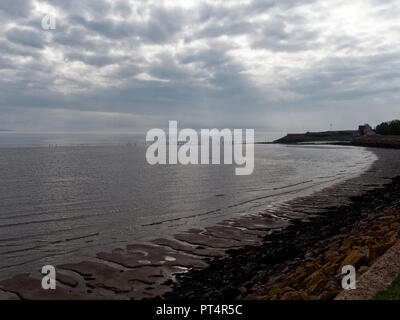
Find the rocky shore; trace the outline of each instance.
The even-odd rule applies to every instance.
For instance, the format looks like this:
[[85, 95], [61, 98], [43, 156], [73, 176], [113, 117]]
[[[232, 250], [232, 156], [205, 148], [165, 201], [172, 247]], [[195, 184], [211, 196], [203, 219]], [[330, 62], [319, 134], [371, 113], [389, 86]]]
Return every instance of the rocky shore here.
[[[364, 219], [363, 223], [358, 223], [343, 240], [333, 242], [333, 244], [324, 248], [320, 254], [316, 253], [316, 257], [309, 262], [301, 263], [294, 272], [287, 274], [282, 274], [271, 280], [263, 287], [258, 288], [257, 293], [252, 295], [256, 299], [280, 299], [284, 300], [291, 299], [331, 299], [342, 293], [343, 297], [364, 298], [372, 298], [374, 293], [384, 288], [374, 286], [374, 277], [370, 277], [368, 285], [368, 292], [360, 293], [356, 296], [351, 292], [344, 291], [341, 286], [342, 274], [342, 266], [351, 265], [355, 267], [358, 279], [389, 249], [400, 239], [400, 211], [396, 209], [383, 211], [378, 214], [368, 214], [372, 221], [368, 223], [368, 219]], [[375, 281], [379, 280], [383, 275], [375, 275]], [[394, 272], [395, 277], [399, 271], [399, 267]], [[397, 257], [397, 266], [400, 261], [400, 257]]]
[[393, 288], [393, 283], [396, 288], [399, 279], [400, 263], [400, 241], [397, 241], [394, 245], [374, 263], [372, 265], [367, 271], [357, 278], [356, 286], [355, 290], [342, 291], [334, 300], [368, 300], [372, 299], [381, 300], [399, 300], [400, 298], [396, 291], [391, 291], [390, 293], [387, 291]]
[[398, 211], [400, 207], [399, 195], [400, 189], [400, 177], [395, 177], [392, 183], [376, 190], [370, 191], [363, 195], [352, 197], [350, 204], [329, 209], [321, 215], [317, 215], [309, 221], [295, 221], [285, 230], [264, 238], [264, 243], [260, 246], [248, 247], [228, 252], [229, 257], [210, 262], [208, 268], [180, 276], [173, 292], [165, 295], [167, 299], [191, 298], [212, 299], [234, 299], [238, 298], [261, 299], [332, 299], [341, 291], [342, 265], [353, 264], [361, 274], [398, 239], [400, 228]]
[[[262, 246], [249, 246], [236, 250], [229, 250], [226, 258], [209, 261], [209, 267], [178, 276], [178, 280], [173, 291], [163, 296], [167, 299], [193, 298], [208, 299], [333, 299], [341, 292], [342, 266], [348, 264], [355, 265], [359, 276], [363, 273], [399, 239], [400, 215], [400, 177], [396, 176], [389, 184], [382, 186], [375, 185], [373, 189], [361, 194], [350, 197], [350, 203], [322, 209], [307, 220], [302, 219], [293, 221], [288, 228], [265, 237]], [[380, 169], [390, 171], [389, 167], [397, 165], [399, 158], [389, 159], [387, 151], [376, 151], [381, 157]]]
[[400, 190], [400, 153], [396, 150], [374, 149], [379, 159], [362, 175], [317, 192], [310, 196], [293, 200], [274, 209], [260, 214], [225, 220], [212, 227], [201, 229], [191, 229], [170, 238], [160, 238], [147, 243], [136, 243], [107, 252], [100, 252], [94, 257], [84, 261], [57, 266], [57, 290], [41, 290], [42, 275], [38, 269], [30, 274], [21, 274], [0, 282], [0, 299], [141, 299], [145, 298], [184, 299], [333, 299], [339, 291], [339, 270], [344, 262], [354, 262], [360, 275], [385, 252], [398, 235], [397, 214], [400, 210], [399, 194]]
[[368, 135], [370, 136], [365, 136], [359, 137], [355, 139], [352, 141], [352, 145], [358, 146], [386, 148], [400, 149], [400, 136], [390, 136], [372, 135]]

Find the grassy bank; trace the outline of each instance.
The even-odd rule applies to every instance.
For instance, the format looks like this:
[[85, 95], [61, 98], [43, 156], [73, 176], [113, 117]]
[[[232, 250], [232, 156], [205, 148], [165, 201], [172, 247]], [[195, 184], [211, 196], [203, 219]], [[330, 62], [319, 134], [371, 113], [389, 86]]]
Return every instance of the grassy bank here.
[[355, 135], [358, 131], [346, 130], [343, 131], [336, 131], [314, 132], [309, 132], [302, 134], [288, 134], [284, 137], [273, 142], [278, 143], [297, 143], [307, 142], [330, 141], [351, 142]]
[[287, 134], [286, 136], [274, 141], [274, 143], [289, 144], [319, 142], [324, 143], [322, 142], [340, 143], [348, 145], [371, 147], [390, 148], [400, 149], [400, 135], [395, 136], [385, 135], [378, 135], [357, 136], [358, 132], [356, 131], [346, 130], [344, 131], [337, 131], [315, 132], [309, 132], [302, 134]]

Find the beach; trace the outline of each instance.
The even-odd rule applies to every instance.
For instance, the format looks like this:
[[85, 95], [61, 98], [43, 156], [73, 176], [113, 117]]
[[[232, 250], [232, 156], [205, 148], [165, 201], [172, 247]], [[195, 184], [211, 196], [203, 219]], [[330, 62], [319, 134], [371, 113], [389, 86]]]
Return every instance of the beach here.
[[[204, 299], [304, 299], [320, 300], [333, 299], [342, 292], [341, 283], [343, 276], [341, 272], [343, 265], [355, 264], [360, 275], [367, 271], [399, 238], [397, 219], [400, 202], [398, 196], [400, 189], [397, 165], [400, 155], [384, 149], [373, 149], [380, 158], [370, 170], [359, 177], [325, 190], [310, 197], [296, 200], [291, 205], [298, 211], [305, 212], [303, 205], [299, 211], [299, 203], [319, 203], [318, 210], [309, 211], [308, 218], [297, 220], [285, 229], [264, 237], [262, 245], [229, 251], [229, 257], [211, 263], [208, 269], [182, 276], [182, 281], [176, 285], [174, 292], [166, 296], [175, 300], [185, 296]], [[362, 244], [356, 241], [364, 235], [370, 236]], [[330, 206], [331, 197], [339, 204]], [[381, 178], [388, 181], [383, 186]]]
[[[39, 269], [31, 274], [19, 274], [0, 282], [0, 297], [8, 299], [133, 299], [153, 298], [174, 299], [287, 299], [291, 298], [316, 299], [333, 299], [340, 291], [337, 285], [330, 290], [323, 290], [314, 294], [305, 290], [306, 286], [299, 288], [305, 291], [299, 294], [289, 284], [277, 293], [271, 294], [272, 287], [276, 289], [282, 278], [289, 279], [300, 268], [309, 267], [303, 275], [317, 266], [316, 262], [323, 253], [349, 237], [366, 232], [373, 220], [380, 219], [389, 219], [398, 206], [398, 193], [400, 189], [398, 161], [400, 154], [397, 150], [371, 149], [378, 158], [371, 167], [360, 175], [303, 197], [298, 197], [277, 208], [278, 212], [267, 212], [225, 219], [210, 227], [186, 230], [169, 237], [161, 237], [148, 243], [132, 243], [123, 247], [96, 253], [95, 257], [82, 261], [57, 265], [57, 290], [43, 291], [40, 284], [42, 276]], [[374, 258], [361, 267], [367, 268], [389, 249], [388, 244], [380, 249]], [[326, 276], [339, 284], [339, 276], [336, 269]], [[343, 260], [347, 257], [344, 251]], [[316, 284], [310, 282], [311, 287]]]
[[144, 145], [139, 142], [119, 145], [119, 137], [109, 137], [116, 140], [112, 146], [107, 136], [102, 145], [91, 144], [92, 139], [104, 140], [96, 135], [91, 136], [87, 145], [69, 145], [68, 138], [85, 143], [85, 137], [76, 136], [59, 139], [56, 147], [47, 147], [42, 140], [47, 142], [51, 136], [39, 137], [37, 146], [0, 148], [0, 191], [1, 195], [0, 216], [0, 280], [5, 280], [17, 274], [35, 271], [45, 265], [58, 265], [96, 258], [98, 252], [108, 252], [134, 243], [147, 244], [158, 238], [172, 238], [178, 234], [185, 234], [191, 228], [203, 229], [213, 227], [223, 220], [263, 215], [265, 228], [285, 225], [299, 214], [286, 209], [286, 202], [299, 197], [308, 196], [317, 191], [355, 176], [366, 170], [376, 160], [376, 156], [365, 148], [336, 146], [307, 146], [255, 145], [255, 173], [249, 176], [236, 176], [234, 165], [167, 165], [151, 166], [146, 162]]

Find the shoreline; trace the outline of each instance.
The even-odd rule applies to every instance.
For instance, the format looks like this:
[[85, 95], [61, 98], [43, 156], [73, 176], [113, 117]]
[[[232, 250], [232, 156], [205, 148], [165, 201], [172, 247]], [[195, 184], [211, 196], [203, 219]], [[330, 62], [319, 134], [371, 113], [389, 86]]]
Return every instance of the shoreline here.
[[[397, 254], [400, 237], [400, 202], [396, 201], [392, 206], [378, 212], [371, 212], [359, 222], [341, 239], [333, 239], [330, 244], [322, 248], [317, 248], [309, 253], [307, 261], [300, 263], [295, 270], [284, 274], [280, 274], [266, 284], [259, 287], [252, 297], [253, 299], [268, 300], [359, 300], [372, 299], [375, 293], [383, 289], [391, 283], [400, 270], [400, 258]], [[341, 282], [343, 278], [342, 267], [350, 264], [356, 268], [357, 289], [347, 291], [342, 289]], [[400, 176], [385, 191], [393, 192], [400, 189]], [[378, 269], [379, 273], [374, 270]]]
[[[399, 240], [391, 246], [376, 262], [372, 264], [370, 268], [357, 279], [357, 288], [354, 290], [341, 292], [334, 300], [363, 300], [376, 299], [375, 297], [378, 292], [385, 290], [389, 287], [395, 278], [399, 275], [400, 267], [400, 242]], [[394, 231], [399, 232], [398, 224]]]
[[[280, 232], [265, 237], [261, 246], [246, 247], [238, 250], [230, 250], [227, 258], [214, 261], [207, 270], [193, 272], [181, 276], [172, 293], [163, 297], [167, 299], [178, 299], [185, 297], [200, 299], [257, 299], [268, 286], [273, 287], [278, 284], [296, 269], [307, 263], [312, 263], [327, 247], [348, 237], [353, 228], [357, 227], [361, 229], [365, 228], [369, 221], [373, 220], [382, 215], [390, 215], [392, 209], [400, 207], [398, 196], [400, 189], [400, 177], [391, 177], [391, 183], [381, 186], [376, 186], [371, 190], [358, 195], [350, 196], [351, 202], [345, 205], [329, 207], [326, 211], [322, 209], [307, 221], [295, 221], [287, 228]], [[326, 295], [302, 297], [312, 299], [331, 299], [336, 296], [337, 292], [322, 293]], [[284, 297], [284, 291], [283, 294], [274, 298], [289, 298], [288, 296]], [[381, 164], [377, 166], [385, 169], [385, 163]], [[377, 167], [371, 170], [379, 170]], [[335, 188], [340, 188], [342, 184]]]
[[[280, 208], [278, 220], [268, 215], [246, 216], [224, 221], [213, 227], [202, 229], [191, 229], [172, 238], [162, 238], [154, 240], [151, 244], [135, 244], [108, 252], [99, 252], [95, 259], [57, 266], [57, 289], [52, 292], [41, 290], [40, 281], [42, 275], [38, 272], [33, 275], [22, 274], [0, 282], [0, 297], [27, 299], [137, 299], [161, 297], [165, 299], [199, 298], [206, 299], [233, 299], [249, 297], [259, 284], [265, 283], [273, 274], [277, 274], [287, 267], [295, 266], [300, 258], [297, 253], [304, 253], [305, 248], [312, 245], [317, 240], [307, 228], [316, 218], [322, 229], [326, 223], [322, 217], [340, 205], [346, 203], [350, 206], [349, 196], [360, 197], [364, 193], [390, 181], [389, 177], [400, 174], [390, 151], [379, 150], [379, 159], [371, 168], [359, 176], [318, 192], [314, 195], [295, 199], [285, 208]], [[305, 231], [297, 247], [287, 242], [301, 234]], [[290, 222], [281, 218], [286, 216], [294, 219]], [[337, 227], [333, 233], [340, 233]], [[285, 268], [281, 269], [283, 260]], [[331, 235], [333, 230], [327, 230]], [[331, 221], [336, 222], [336, 217]]]
[[[365, 229], [369, 222], [385, 214], [390, 215], [392, 210], [375, 210], [379, 208], [400, 207], [399, 201], [388, 202], [384, 199], [386, 194], [397, 195], [400, 190], [400, 177], [394, 179], [392, 183], [378, 190], [368, 192], [364, 195], [355, 197], [352, 204], [330, 209], [327, 214], [321, 215], [308, 222], [297, 221], [280, 233], [265, 238], [262, 246], [256, 247], [248, 247], [231, 252], [228, 258], [216, 261], [212, 265], [207, 271], [193, 271], [190, 275], [182, 275], [183, 281], [175, 287], [174, 293], [165, 297], [169, 299], [178, 299], [183, 296], [205, 299], [254, 299], [264, 295], [264, 299], [286, 299], [299, 298], [296, 291], [285, 282], [292, 284], [303, 284], [296, 281], [305, 279], [306, 285], [312, 287], [316, 285], [312, 290], [320, 290], [321, 281], [324, 277], [316, 260], [326, 251], [337, 243], [346, 240], [352, 232], [353, 228]], [[319, 295], [306, 295], [301, 298], [306, 299], [332, 299], [337, 296], [341, 278], [337, 274], [337, 270], [333, 269], [325, 277], [330, 280], [334, 279], [333, 287], [319, 293]], [[281, 285], [283, 290], [275, 292], [271, 295], [265, 294], [270, 290], [280, 288]], [[350, 262], [354, 263], [359, 261], [350, 257], [346, 264]], [[383, 254], [389, 247], [384, 246], [381, 250]], [[225, 290], [220, 293], [220, 289], [225, 283]], [[300, 272], [293, 277], [288, 279], [293, 273]], [[306, 265], [307, 270], [298, 270], [305, 267]], [[345, 255], [343, 260], [349, 257]], [[326, 285], [330, 283], [321, 283]]]
[[279, 139], [272, 142], [257, 142], [254, 144], [273, 144], [296, 145], [320, 144], [331, 145], [354, 146], [360, 147], [394, 149], [400, 149], [400, 136], [375, 134], [371, 135], [355, 136], [345, 131], [343, 132], [329, 132], [321, 133], [289, 134]]

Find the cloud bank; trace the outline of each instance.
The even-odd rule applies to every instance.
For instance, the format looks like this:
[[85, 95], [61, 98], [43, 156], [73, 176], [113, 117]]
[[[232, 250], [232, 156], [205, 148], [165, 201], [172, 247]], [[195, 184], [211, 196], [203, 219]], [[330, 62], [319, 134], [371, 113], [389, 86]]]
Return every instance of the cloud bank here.
[[[34, 130], [138, 130], [167, 125], [168, 120], [177, 120], [187, 127], [243, 127], [267, 130], [298, 131], [329, 128], [351, 128], [363, 122], [376, 123], [399, 116], [400, 32], [400, 5], [399, 1], [357, 0], [353, 1], [335, 0], [226, 1], [154, 0], [133, 1], [91, 0], [1, 0], [0, 5], [0, 18], [4, 25], [0, 33], [0, 128]], [[43, 30], [41, 20], [47, 13], [56, 19], [57, 30]]]

